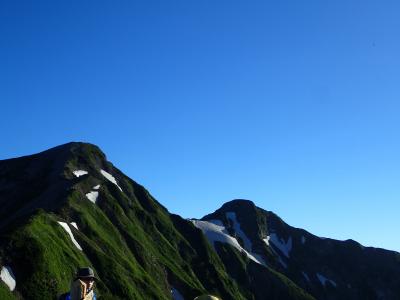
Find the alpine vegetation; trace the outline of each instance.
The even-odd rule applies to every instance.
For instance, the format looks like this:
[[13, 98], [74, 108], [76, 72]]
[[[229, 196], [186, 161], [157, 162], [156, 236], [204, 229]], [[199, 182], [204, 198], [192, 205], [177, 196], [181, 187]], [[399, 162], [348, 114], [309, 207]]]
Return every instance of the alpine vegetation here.
[[0, 299], [26, 299], [33, 300], [58, 299], [63, 295], [75, 293], [75, 284], [90, 287], [90, 295], [96, 295], [97, 299], [186, 299], [260, 300], [269, 299], [286, 300], [327, 299], [400, 299], [400, 253], [363, 246], [352, 240], [340, 241], [327, 238], [322, 239], [302, 229], [291, 227], [273, 213], [258, 207], [252, 201], [239, 199], [228, 202], [214, 212], [199, 219], [185, 219], [170, 213], [142, 186], [126, 176], [109, 162], [97, 146], [84, 143], [68, 143], [34, 155], [0, 161], [0, 268]]

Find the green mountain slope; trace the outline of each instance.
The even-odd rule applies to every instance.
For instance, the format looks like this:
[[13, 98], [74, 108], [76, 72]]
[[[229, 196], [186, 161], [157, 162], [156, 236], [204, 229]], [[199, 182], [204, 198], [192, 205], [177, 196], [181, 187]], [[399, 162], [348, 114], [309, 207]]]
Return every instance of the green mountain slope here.
[[[69, 289], [69, 284], [78, 266], [92, 265], [99, 278], [97, 286], [100, 299], [171, 299], [171, 287], [176, 288], [184, 295], [190, 298], [209, 291], [230, 298], [241, 297], [236, 284], [227, 274], [222, 263], [204, 240], [199, 249], [213, 262], [207, 270], [218, 275], [212, 279], [200, 277], [202, 270], [196, 266], [197, 251], [174, 226], [175, 219], [144, 188], [128, 178], [106, 161], [104, 154], [95, 145], [72, 143], [33, 156], [4, 161], [0, 163], [1, 192], [1, 205], [8, 208], [2, 211], [1, 238], [0, 251], [3, 264], [11, 267], [16, 277], [17, 287], [12, 295], [26, 299], [53, 299]], [[58, 222], [65, 222], [82, 250], [75, 246], [68, 234]], [[98, 191], [98, 197], [95, 203], [89, 200], [85, 194]], [[107, 179], [101, 170], [107, 170], [108, 174], [113, 174], [118, 185]], [[182, 230], [191, 230], [193, 226], [188, 222], [181, 222], [180, 226]], [[88, 173], [77, 178], [73, 173], [78, 170], [84, 170]], [[76, 223], [77, 229], [70, 223]]]
[[[83, 143], [69, 143], [35, 155], [0, 161], [0, 267], [11, 269], [17, 285], [12, 292], [6, 282], [0, 281], [0, 299], [55, 299], [68, 290], [76, 269], [83, 266], [92, 266], [98, 278], [96, 290], [99, 299], [173, 299], [172, 289], [178, 291], [187, 300], [202, 294], [213, 294], [225, 299], [346, 299], [339, 297], [345, 296], [349, 299], [362, 299], [360, 295], [374, 295], [378, 286], [370, 283], [370, 279], [380, 283], [380, 291], [389, 299], [394, 299], [398, 289], [398, 255], [380, 250], [373, 253], [368, 250], [365, 259], [371, 259], [371, 263], [351, 270], [353, 278], [367, 270], [381, 274], [379, 282], [374, 277], [349, 281], [356, 291], [365, 290], [364, 294], [343, 293], [341, 287], [346, 268], [333, 253], [340, 253], [340, 259], [351, 261], [356, 256], [364, 263], [359, 254], [358, 244], [333, 242], [331, 246], [319, 243], [319, 239], [304, 231], [290, 227], [273, 214], [257, 208], [250, 201], [232, 201], [201, 221], [187, 220], [172, 214], [152, 197], [146, 189], [126, 176], [110, 163], [98, 147]], [[285, 239], [292, 237], [293, 248], [290, 258], [286, 258], [275, 245], [264, 241], [273, 232]], [[213, 241], [198, 226], [218, 218], [218, 230], [225, 228], [222, 237], [227, 240]], [[321, 287], [313, 276], [320, 268], [336, 281], [340, 289], [331, 286]], [[297, 243], [304, 235], [307, 240], [306, 246], [298, 251]], [[306, 282], [300, 270], [308, 270], [311, 282]], [[325, 261], [330, 259], [332, 267], [327, 269]]]

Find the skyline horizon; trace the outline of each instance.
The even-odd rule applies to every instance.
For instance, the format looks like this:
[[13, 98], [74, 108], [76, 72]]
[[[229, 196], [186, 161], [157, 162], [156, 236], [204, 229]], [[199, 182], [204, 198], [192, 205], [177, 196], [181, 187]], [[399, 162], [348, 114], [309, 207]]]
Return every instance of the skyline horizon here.
[[179, 213], [181, 212], [172, 212], [162, 201], [153, 195], [152, 191], [140, 182], [137, 181], [132, 177], [127, 174], [118, 166], [113, 163], [113, 161], [109, 160], [107, 154], [97, 145], [88, 141], [70, 141], [62, 144], [56, 145], [52, 147], [44, 149], [38, 152], [23, 155], [15, 157], [5, 158], [1, 158], [0, 161], [3, 161], [11, 159], [16, 159], [30, 156], [40, 154], [49, 150], [56, 148], [65, 146], [70, 144], [77, 143], [89, 144], [98, 147], [106, 157], [108, 161], [112, 163], [114, 167], [120, 170], [124, 174], [139, 184], [144, 186], [154, 198], [158, 201], [171, 213], [177, 214], [186, 219], [200, 219], [204, 217], [209, 214], [213, 213], [219, 209], [225, 204], [232, 201], [239, 200], [250, 201], [257, 207], [262, 209], [273, 213], [279, 217], [285, 223], [291, 227], [304, 230], [310, 234], [322, 239], [331, 239], [339, 241], [345, 241], [352, 240], [358, 243], [362, 246], [365, 247], [381, 249], [392, 251], [400, 253], [400, 249], [391, 249], [383, 246], [375, 245], [369, 245], [365, 244], [358, 240], [351, 237], [343, 237], [341, 238], [328, 236], [326, 235], [316, 234], [315, 232], [304, 227], [296, 226], [288, 221], [278, 213], [265, 207], [258, 205], [256, 199], [240, 198], [233, 198], [225, 200], [221, 200], [216, 204], [215, 208], [208, 211], [203, 212], [203, 214], [199, 216], [184, 216]]
[[231, 198], [250, 198], [259, 206], [272, 211], [294, 226], [303, 228], [317, 235], [341, 239], [351, 238], [363, 244], [400, 251], [396, 228], [400, 228], [400, 100], [400, 17], [400, 1], [350, 1], [258, 1], [249, 3], [226, 1], [120, 1], [116, 3], [101, 1], [94, 3], [80, 1], [56, 2], [48, 0], [38, 2], [0, 1], [0, 102], [0, 141], [0, 158], [38, 152], [69, 141], [88, 141], [99, 146], [112, 162], [126, 174], [143, 185], [172, 212], [185, 216], [202, 216]]

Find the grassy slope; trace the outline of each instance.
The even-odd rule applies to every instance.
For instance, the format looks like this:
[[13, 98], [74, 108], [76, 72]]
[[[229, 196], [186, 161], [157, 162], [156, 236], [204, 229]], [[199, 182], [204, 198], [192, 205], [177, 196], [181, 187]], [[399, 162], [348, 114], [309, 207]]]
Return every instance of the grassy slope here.
[[14, 300], [19, 299], [11, 292], [10, 292], [9, 288], [2, 282], [0, 282], [0, 299], [5, 300]]
[[[58, 295], [68, 290], [76, 268], [88, 265], [93, 266], [99, 278], [98, 285], [99, 299], [171, 299], [169, 282], [190, 298], [208, 291], [203, 285], [212, 286], [217, 294], [228, 294], [234, 299], [237, 289], [221, 267], [218, 274], [225, 278], [216, 285], [208, 284], [209, 278], [200, 281], [190, 263], [197, 254], [187, 240], [176, 230], [169, 214], [163, 208], [158, 206], [143, 188], [137, 185], [138, 198], [147, 198], [139, 200], [135, 197], [129, 197], [120, 191], [111, 183], [103, 182], [98, 203], [94, 204], [84, 197], [87, 186], [92, 184], [91, 177], [83, 180], [72, 188], [66, 205], [60, 210], [59, 214], [51, 213], [40, 210], [31, 217], [29, 221], [12, 232], [8, 237], [9, 241], [6, 252], [7, 260], [13, 262], [12, 267], [16, 271], [19, 291], [25, 299], [53, 299]], [[83, 251], [78, 250], [73, 244], [67, 234], [57, 221], [76, 222], [79, 227], [79, 231], [70, 226]], [[219, 259], [208, 248], [203, 249], [214, 261]], [[148, 204], [154, 205], [151, 210]], [[149, 203], [142, 205], [144, 201]], [[217, 265], [222, 266], [220, 261]]]
[[246, 299], [262, 299], [281, 300], [285, 299], [298, 300], [313, 300], [314, 298], [299, 287], [288, 278], [282, 274], [277, 272], [270, 268], [267, 268], [251, 261], [245, 255], [240, 253], [235, 249], [225, 244], [217, 243], [216, 246], [218, 251], [221, 255], [229, 273], [238, 283], [242, 290], [242, 293], [246, 295]]
[[83, 265], [87, 265], [88, 261], [82, 253], [73, 246], [71, 247], [71, 242], [62, 227], [56, 222], [57, 218], [54, 216], [41, 211], [29, 220], [28, 224], [17, 229], [10, 237], [10, 241], [8, 246], [10, 259], [13, 263], [12, 268], [17, 275], [17, 288], [21, 294], [30, 299], [51, 299], [60, 291], [65, 291], [69, 289], [69, 281], [77, 267]]
[[[248, 299], [249, 293], [242, 284], [240, 288], [237, 284], [227, 273], [226, 266], [216, 254], [199, 230], [190, 223], [177, 216], [172, 216], [141, 186], [131, 180], [105, 161], [105, 157], [97, 147], [85, 144], [71, 147], [70, 154], [63, 150], [63, 155], [69, 158], [60, 169], [45, 165], [46, 170], [51, 169], [53, 175], [47, 179], [49, 185], [59, 178], [68, 184], [62, 198], [46, 199], [47, 207], [57, 207], [51, 203], [58, 204], [58, 209], [38, 210], [32, 213], [28, 221], [16, 223], [5, 236], [3, 231], [0, 256], [12, 267], [17, 278], [17, 291], [12, 294], [0, 286], [0, 300], [15, 297], [19, 293], [26, 299], [53, 299], [58, 295], [68, 290], [75, 271], [78, 267], [91, 265], [98, 276], [97, 288], [100, 299], [171, 299], [170, 287], [174, 286], [189, 299], [208, 292], [221, 296], [225, 300], [233, 299], [237, 300]], [[79, 231], [70, 226], [83, 251], [78, 250], [73, 244], [67, 234], [57, 221], [74, 222], [78, 223]], [[96, 184], [101, 184], [99, 199], [95, 205], [84, 197]], [[105, 169], [115, 176], [123, 192], [101, 175], [99, 169]], [[87, 170], [90, 174], [76, 179], [71, 172], [78, 169]], [[248, 272], [248, 262], [240, 262], [241, 272]], [[57, 161], [57, 152], [48, 161]], [[49, 172], [40, 170], [44, 175]], [[19, 170], [16, 175], [24, 173]], [[38, 197], [43, 193], [42, 189]]]

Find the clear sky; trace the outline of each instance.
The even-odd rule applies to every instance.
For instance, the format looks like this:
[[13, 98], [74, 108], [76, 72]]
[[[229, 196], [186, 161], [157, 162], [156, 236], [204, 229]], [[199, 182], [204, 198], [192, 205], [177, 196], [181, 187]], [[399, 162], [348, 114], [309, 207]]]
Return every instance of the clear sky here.
[[364, 244], [400, 251], [399, 229], [400, 225], [400, 5], [398, 1], [339, 0], [325, 1], [227, 1], [221, 0], [147, 1], [26, 1], [2, 0], [0, 6], [0, 159], [30, 154], [71, 141], [85, 141], [99, 145], [113, 163], [132, 178], [147, 187], [154, 196], [172, 212], [188, 217], [200, 217], [219, 208], [224, 202], [236, 198], [252, 199], [258, 206], [275, 212], [291, 225], [304, 228], [317, 235], [341, 239], [352, 238]]

